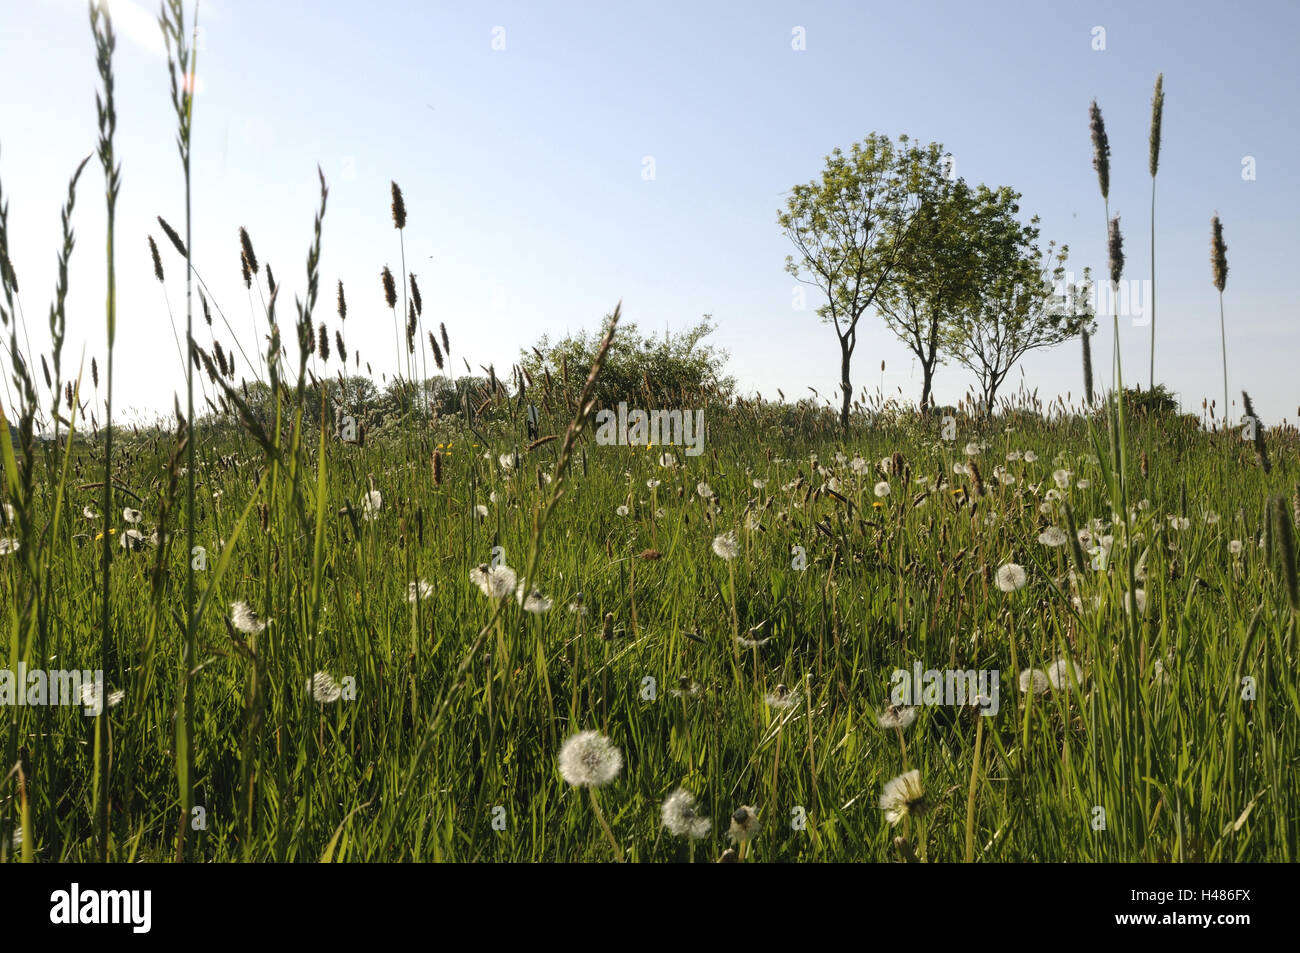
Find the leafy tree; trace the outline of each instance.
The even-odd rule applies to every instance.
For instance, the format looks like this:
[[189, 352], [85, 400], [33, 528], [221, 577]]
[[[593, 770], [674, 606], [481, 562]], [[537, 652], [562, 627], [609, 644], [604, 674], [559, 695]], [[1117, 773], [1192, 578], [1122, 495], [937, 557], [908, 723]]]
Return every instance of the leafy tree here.
[[1154, 416], [1165, 416], [1179, 413], [1179, 404], [1176, 394], [1162, 384], [1143, 391], [1139, 385], [1134, 388], [1126, 388], [1124, 393], [1127, 406], [1135, 413]]
[[901, 252], [895, 268], [881, 289], [874, 304], [888, 326], [918, 359], [922, 373], [921, 411], [931, 407], [933, 379], [936, 367], [943, 362], [943, 339], [945, 324], [949, 317], [967, 306], [978, 284], [973, 278], [982, 241], [980, 227], [987, 219], [985, 206], [992, 194], [985, 186], [973, 191], [964, 180], [953, 180], [940, 174], [918, 181], [920, 205], [901, 243]]
[[923, 148], [901, 135], [897, 146], [887, 137], [874, 133], [853, 146], [847, 156], [837, 148], [827, 158], [821, 178], [794, 187], [777, 221], [795, 247], [797, 254], [786, 257], [786, 269], [794, 278], [818, 288], [828, 299], [818, 310], [818, 315], [834, 327], [841, 353], [841, 426], [847, 431], [853, 390], [850, 371], [861, 315], [872, 305], [896, 265], [926, 184], [941, 176], [942, 151], [935, 142]]
[[[725, 375], [726, 351], [701, 342], [717, 328], [706, 314], [697, 324], [680, 332], [654, 336], [641, 335], [634, 323], [621, 323], [596, 384], [595, 398], [598, 407], [615, 407], [620, 401], [647, 402], [644, 406], [672, 406], [685, 400], [729, 399], [735, 388], [734, 378]], [[553, 342], [544, 335], [534, 348], [521, 352], [520, 366], [535, 388], [548, 386], [568, 404], [576, 400], [588, 376], [602, 337], [584, 332]]]
[[1019, 194], [1007, 187], [988, 192], [981, 204], [977, 229], [981, 237], [972, 274], [976, 284], [965, 307], [953, 315], [942, 332], [944, 352], [976, 374], [980, 384], [985, 413], [993, 412], [998, 389], [1017, 362], [1031, 350], [1053, 346], [1078, 335], [1081, 330], [1095, 331], [1094, 313], [1089, 303], [1090, 271], [1085, 268], [1082, 283], [1065, 285], [1065, 267], [1069, 248], [1050, 241], [1045, 251], [1038, 244], [1039, 230], [1036, 216], [1026, 225], [1017, 220]]

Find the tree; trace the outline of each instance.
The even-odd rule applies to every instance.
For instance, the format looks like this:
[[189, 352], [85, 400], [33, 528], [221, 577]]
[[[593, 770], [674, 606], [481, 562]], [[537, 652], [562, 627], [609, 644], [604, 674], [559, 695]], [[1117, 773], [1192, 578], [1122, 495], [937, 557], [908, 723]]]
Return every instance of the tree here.
[[939, 175], [943, 157], [937, 143], [924, 148], [910, 145], [908, 137], [902, 135], [896, 147], [889, 138], [873, 133], [860, 144], [853, 144], [847, 157], [837, 148], [828, 156], [821, 178], [794, 187], [777, 221], [798, 252], [786, 258], [786, 270], [799, 281], [816, 286], [828, 298], [817, 314], [834, 328], [841, 351], [841, 426], [847, 431], [853, 390], [850, 373], [860, 317], [871, 306], [896, 265], [918, 204], [915, 193]]
[[1094, 312], [1089, 302], [1091, 285], [1089, 269], [1085, 268], [1082, 282], [1066, 284], [1064, 271], [1069, 248], [1050, 241], [1045, 251], [1038, 246], [1038, 218], [1022, 225], [1016, 217], [1020, 195], [1006, 186], [993, 191], [983, 188], [977, 229], [982, 241], [975, 248], [974, 287], [965, 306], [951, 316], [943, 332], [943, 351], [978, 375], [986, 414], [993, 411], [998, 390], [1015, 364], [1030, 350], [1053, 346], [1076, 336], [1083, 330], [1095, 331]]
[[[648, 401], [670, 407], [677, 401], [699, 399], [704, 396], [727, 400], [735, 388], [735, 379], [724, 374], [727, 352], [701, 342], [717, 328], [706, 314], [697, 324], [680, 332], [651, 337], [639, 334], [636, 324], [620, 324], [596, 384], [595, 398], [599, 407], [612, 408], [622, 401]], [[553, 342], [543, 335], [534, 348], [521, 352], [520, 365], [537, 388], [550, 374], [550, 386], [566, 395], [566, 401], [576, 401], [599, 348], [601, 336], [582, 333]]]
[[984, 187], [974, 192], [964, 180], [953, 180], [940, 175], [918, 182], [920, 204], [901, 244], [901, 252], [896, 267], [881, 289], [874, 304], [889, 327], [919, 360], [923, 378], [920, 408], [924, 412], [931, 404], [934, 370], [943, 360], [943, 333], [948, 317], [966, 307], [977, 284], [972, 277], [977, 264], [977, 249], [981, 245], [980, 224], [986, 220], [981, 207], [990, 193]]

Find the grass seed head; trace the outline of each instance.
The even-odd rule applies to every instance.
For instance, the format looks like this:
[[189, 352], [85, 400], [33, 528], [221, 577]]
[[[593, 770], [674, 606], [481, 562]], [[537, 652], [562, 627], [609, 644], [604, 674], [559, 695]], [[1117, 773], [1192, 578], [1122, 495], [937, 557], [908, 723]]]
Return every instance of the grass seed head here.
[[416, 314], [422, 316], [422, 300], [415, 274], [409, 274], [409, 281], [412, 298]]
[[392, 215], [395, 227], [400, 230], [405, 228], [406, 222], [406, 210], [402, 193], [400, 188], [394, 180], [391, 184], [391, 194], [392, 198], [391, 207]]
[[381, 275], [382, 284], [386, 305], [391, 309], [395, 309], [397, 298], [395, 283], [393, 276], [388, 266], [384, 266]]
[[1150, 175], [1154, 178], [1157, 173], [1161, 140], [1163, 107], [1164, 103], [1163, 82], [1163, 72], [1157, 76], [1152, 104], [1152, 112], [1150, 134], [1149, 167]]
[[1110, 278], [1113, 286], [1118, 284], [1122, 273], [1124, 262], [1122, 247], [1122, 238], [1119, 225], [1119, 215], [1110, 219], [1108, 235], [1108, 254]]
[[160, 283], [164, 283], [164, 273], [160, 257], [156, 243], [152, 236], [147, 236], [154, 269], [155, 277]]
[[249, 235], [244, 227], [240, 227], [239, 234], [241, 249], [241, 263], [244, 281], [247, 287], [251, 287], [252, 278], [259, 273], [259, 265]]
[[166, 236], [182, 257], [188, 257], [185, 246], [177, 232], [161, 216], [157, 216], [157, 220], [161, 228]]
[[1103, 199], [1108, 199], [1109, 185], [1109, 167], [1110, 151], [1106, 132], [1101, 112], [1096, 100], [1093, 100], [1090, 107], [1090, 130], [1093, 147], [1093, 165], [1097, 172], [1101, 192]]
[[1217, 214], [1212, 219], [1212, 266], [1213, 284], [1220, 293], [1225, 290], [1228, 271], [1228, 266], [1226, 258], [1226, 245], [1223, 238], [1223, 231], [1221, 222]]

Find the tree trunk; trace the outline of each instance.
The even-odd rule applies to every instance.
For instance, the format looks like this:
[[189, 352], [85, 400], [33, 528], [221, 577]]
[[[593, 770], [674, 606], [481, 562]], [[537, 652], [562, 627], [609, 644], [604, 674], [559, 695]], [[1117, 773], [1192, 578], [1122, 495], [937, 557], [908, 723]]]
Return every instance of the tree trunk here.
[[923, 385], [920, 406], [920, 410], [923, 414], [928, 410], [932, 402], [932, 382], [934, 370], [932, 365], [929, 365], [923, 360], [921, 364], [923, 373]]
[[995, 376], [989, 380], [984, 389], [984, 396], [985, 404], [984, 413], [988, 418], [993, 416], [996, 393], [1000, 385], [1000, 381]]
[[849, 429], [849, 420], [852, 392], [852, 385], [850, 379], [850, 372], [851, 350], [846, 339], [841, 339], [842, 358], [841, 369], [841, 379], [842, 401], [840, 418], [842, 427], [847, 435]]

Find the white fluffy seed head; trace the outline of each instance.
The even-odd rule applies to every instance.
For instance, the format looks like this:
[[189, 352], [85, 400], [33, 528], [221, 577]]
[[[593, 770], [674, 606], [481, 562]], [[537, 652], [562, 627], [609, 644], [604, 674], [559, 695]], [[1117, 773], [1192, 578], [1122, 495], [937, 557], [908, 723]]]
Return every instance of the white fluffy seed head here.
[[479, 587], [485, 596], [494, 599], [502, 598], [515, 590], [517, 583], [517, 576], [513, 569], [503, 563], [491, 566], [482, 563], [469, 573], [470, 582]]
[[891, 826], [897, 824], [907, 815], [919, 812], [924, 796], [923, 788], [919, 769], [914, 769], [888, 781], [885, 785], [879, 801], [879, 806], [885, 813], [886, 819]]
[[714, 537], [712, 545], [713, 552], [722, 559], [729, 561], [736, 558], [739, 552], [739, 548], [737, 535], [733, 530]]
[[552, 609], [553, 601], [539, 590], [534, 587], [526, 596], [521, 583], [516, 590], [516, 599], [525, 610], [531, 613], [542, 614]]
[[318, 704], [331, 704], [338, 701], [341, 696], [341, 687], [337, 681], [327, 673], [317, 671], [307, 682], [307, 689]]
[[902, 730], [908, 728], [915, 720], [917, 716], [917, 707], [890, 704], [878, 717], [878, 723], [881, 728]]
[[565, 781], [571, 785], [581, 787], [600, 787], [612, 781], [621, 773], [623, 762], [622, 752], [608, 738], [593, 730], [581, 732], [570, 737], [561, 748], [558, 759], [560, 772]]
[[231, 605], [231, 623], [237, 630], [246, 634], [256, 634], [262, 632], [266, 626], [265, 622], [261, 621], [253, 609], [246, 602], [238, 601]]
[[727, 836], [735, 843], [742, 843], [754, 839], [761, 832], [762, 824], [756, 808], [744, 804], [732, 814]]
[[1042, 694], [1047, 690], [1049, 683], [1047, 675], [1039, 669], [1025, 669], [1019, 675], [1019, 688], [1022, 693]]
[[1006, 563], [999, 567], [996, 576], [997, 585], [1000, 590], [1008, 593], [1016, 591], [1024, 587], [1027, 577], [1025, 570], [1021, 565], [1014, 563]]
[[[1047, 670], [1047, 677], [1054, 689], [1061, 690], [1071, 689], [1076, 681], [1082, 687], [1083, 677], [1083, 669], [1077, 664], [1063, 658], [1057, 658]], [[1073, 680], [1070, 674], [1073, 668]]]
[[687, 837], [691, 839], [701, 839], [709, 835], [712, 824], [711, 820], [698, 814], [695, 795], [683, 788], [678, 788], [666, 798], [661, 807], [662, 824], [674, 835]]
[[1055, 526], [1049, 526], [1038, 536], [1038, 540], [1042, 545], [1054, 548], [1062, 546], [1067, 542], [1069, 537], [1065, 531]]

